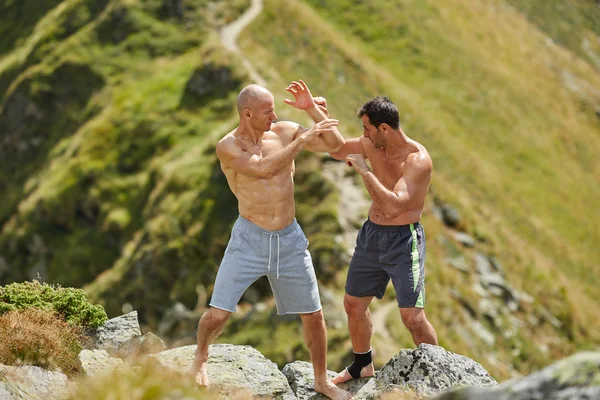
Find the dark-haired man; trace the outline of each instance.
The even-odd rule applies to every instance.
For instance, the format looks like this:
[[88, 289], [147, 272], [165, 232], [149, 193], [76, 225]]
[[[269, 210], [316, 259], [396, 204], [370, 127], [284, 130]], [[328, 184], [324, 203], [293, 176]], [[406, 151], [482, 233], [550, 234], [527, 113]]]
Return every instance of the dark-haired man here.
[[[354, 361], [332, 381], [337, 384], [355, 378], [372, 376], [374, 372], [371, 353], [372, 324], [368, 307], [374, 296], [381, 299], [391, 278], [396, 291], [397, 301], [403, 322], [409, 330], [416, 345], [422, 343], [437, 344], [436, 332], [426, 318], [424, 310], [425, 295], [424, 278], [425, 236], [423, 228], [419, 223], [432, 174], [432, 160], [424, 146], [409, 138], [400, 127], [398, 109], [387, 97], [379, 96], [364, 104], [358, 111], [357, 116], [361, 119], [364, 129], [363, 137], [348, 139], [340, 150], [331, 154], [335, 159], [344, 160], [360, 174], [372, 199], [367, 219], [358, 235], [355, 251], [348, 272], [344, 302], [354, 354]], [[322, 100], [319, 105], [326, 110], [326, 103]], [[370, 160], [372, 169], [367, 166], [366, 159]]]

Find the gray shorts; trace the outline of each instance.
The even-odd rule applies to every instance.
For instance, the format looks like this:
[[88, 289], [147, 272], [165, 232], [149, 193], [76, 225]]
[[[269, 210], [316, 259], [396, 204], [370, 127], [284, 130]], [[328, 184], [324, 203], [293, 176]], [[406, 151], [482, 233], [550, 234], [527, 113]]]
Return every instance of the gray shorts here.
[[382, 299], [391, 277], [396, 293], [396, 297], [399, 307], [404, 308], [418, 307], [423, 309], [425, 300], [425, 288], [424, 284], [425, 276], [424, 266], [425, 254], [425, 233], [422, 226], [418, 223], [399, 226], [389, 226], [379, 225], [367, 220], [359, 232], [357, 239], [355, 251], [350, 264], [346, 285], [346, 294], [357, 297], [368, 297], [373, 296]]
[[270, 283], [276, 302], [278, 314], [297, 314], [317, 312], [321, 307], [316, 277], [308, 247], [308, 241], [297, 221], [278, 231], [266, 230], [240, 216], [233, 226], [232, 233], [217, 275], [210, 306], [233, 312], [242, 295], [249, 286], [259, 278], [266, 275]]

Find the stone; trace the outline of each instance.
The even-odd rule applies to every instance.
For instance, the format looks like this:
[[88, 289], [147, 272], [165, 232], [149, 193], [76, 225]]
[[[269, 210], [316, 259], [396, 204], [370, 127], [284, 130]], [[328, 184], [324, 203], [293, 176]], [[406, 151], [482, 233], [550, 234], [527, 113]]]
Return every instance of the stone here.
[[460, 224], [462, 220], [460, 213], [457, 209], [447, 204], [441, 204], [440, 206], [442, 213], [443, 220], [446, 226], [453, 228], [457, 228]]
[[376, 375], [377, 380], [387, 385], [398, 385], [409, 388], [421, 395], [429, 396], [443, 392], [455, 386], [494, 386], [498, 384], [480, 364], [467, 357], [450, 352], [441, 347], [427, 344], [422, 344], [413, 350], [404, 349], [386, 363]]
[[453, 235], [456, 241], [457, 241], [461, 244], [466, 247], [474, 247], [475, 245], [475, 239], [466, 233], [457, 231], [453, 233]]
[[[257, 350], [249, 346], [242, 346], [227, 344], [215, 344], [209, 346], [208, 375], [212, 387], [217, 389], [224, 396], [232, 395], [240, 391], [249, 391], [254, 396], [263, 396], [278, 399], [292, 400], [296, 398], [285, 376], [278, 368], [276, 364], [267, 359]], [[187, 373], [193, 361], [196, 345], [191, 345], [168, 350], [148, 356], [149, 360], [158, 364], [162, 367], [181, 373]]]
[[48, 371], [36, 366], [23, 366], [17, 367], [0, 365], [0, 399], [5, 400], [60, 400], [65, 399], [68, 395], [68, 381], [67, 376], [59, 372]]
[[124, 361], [119, 358], [111, 357], [106, 350], [90, 350], [84, 349], [79, 353], [78, 357], [81, 363], [84, 374], [88, 376], [95, 376], [108, 375], [117, 369], [125, 367]]
[[[314, 387], [314, 371], [311, 363], [303, 361], [297, 361], [288, 364], [284, 367], [282, 372], [286, 377], [291, 388], [294, 393], [299, 400], [307, 399], [316, 400], [324, 400], [328, 398], [319, 393], [315, 392]], [[363, 378], [361, 379], [353, 380], [343, 383], [337, 386], [355, 395], [371, 378]], [[338, 374], [333, 371], [327, 371], [328, 378], [332, 379]]]
[[128, 344], [133, 338], [142, 336], [141, 335], [140, 327], [138, 321], [138, 316], [137, 311], [133, 311], [125, 315], [108, 320], [92, 334], [96, 342], [98, 348], [102, 350], [106, 350], [110, 353], [118, 353], [120, 349], [128, 345]]
[[474, 388], [470, 387], [457, 389], [435, 398], [439, 400], [517, 400], [534, 399], [555, 400], [573, 400], [600, 399], [600, 352], [581, 352], [558, 362], [542, 370], [520, 379], [509, 380], [494, 388]]

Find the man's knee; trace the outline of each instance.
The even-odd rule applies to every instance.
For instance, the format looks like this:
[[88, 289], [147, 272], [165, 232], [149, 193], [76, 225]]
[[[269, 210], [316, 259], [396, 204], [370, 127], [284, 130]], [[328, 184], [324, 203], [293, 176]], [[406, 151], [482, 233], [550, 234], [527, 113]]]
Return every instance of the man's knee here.
[[366, 311], [368, 307], [368, 302], [364, 298], [360, 298], [352, 296], [346, 294], [344, 298], [344, 307], [346, 312], [349, 317], [358, 316], [362, 316]]
[[322, 310], [318, 310], [318, 311], [312, 313], [300, 314], [301, 319], [304, 325], [319, 325], [324, 323], [324, 318]]
[[401, 309], [401, 314], [402, 320], [405, 326], [411, 331], [418, 331], [422, 329], [426, 326], [427, 322], [425, 315], [423, 310], [415, 308], [416, 309]]
[[216, 329], [222, 327], [226, 323], [230, 316], [231, 312], [212, 307], [204, 314], [200, 323], [205, 323], [211, 327], [211, 328]]

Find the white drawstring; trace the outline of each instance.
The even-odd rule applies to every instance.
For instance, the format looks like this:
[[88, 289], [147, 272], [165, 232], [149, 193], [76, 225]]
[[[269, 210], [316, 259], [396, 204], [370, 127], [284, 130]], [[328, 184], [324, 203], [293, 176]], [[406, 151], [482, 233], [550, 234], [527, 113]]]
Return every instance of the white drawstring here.
[[271, 247], [272, 241], [272, 237], [275, 236], [277, 237], [277, 248], [278, 252], [277, 257], [277, 280], [279, 277], [279, 245], [280, 247], [279, 239], [279, 235], [277, 234], [272, 234], [270, 235], [269, 252], [269, 258], [268, 271], [270, 271], [271, 258], [272, 254]]

